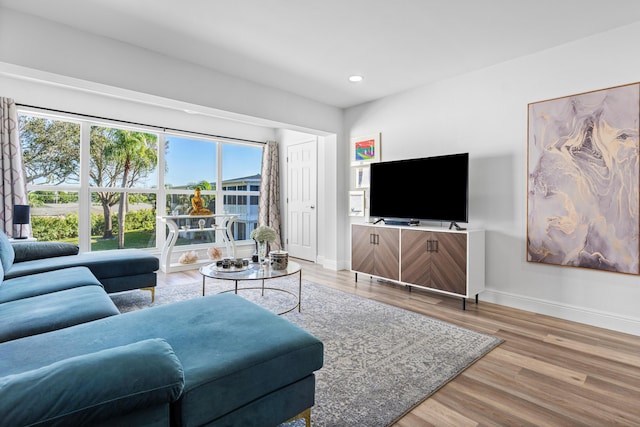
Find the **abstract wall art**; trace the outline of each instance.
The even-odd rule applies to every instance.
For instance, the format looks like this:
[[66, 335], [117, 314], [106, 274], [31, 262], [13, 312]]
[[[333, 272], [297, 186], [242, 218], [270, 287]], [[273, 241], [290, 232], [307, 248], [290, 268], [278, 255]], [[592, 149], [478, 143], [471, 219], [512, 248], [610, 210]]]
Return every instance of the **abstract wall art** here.
[[531, 262], [587, 268], [639, 275], [639, 157], [640, 83], [636, 83], [528, 104], [528, 189], [527, 212], [527, 260]]
[[380, 161], [380, 133], [366, 136], [351, 138], [351, 166], [358, 166], [373, 162], [377, 162]]

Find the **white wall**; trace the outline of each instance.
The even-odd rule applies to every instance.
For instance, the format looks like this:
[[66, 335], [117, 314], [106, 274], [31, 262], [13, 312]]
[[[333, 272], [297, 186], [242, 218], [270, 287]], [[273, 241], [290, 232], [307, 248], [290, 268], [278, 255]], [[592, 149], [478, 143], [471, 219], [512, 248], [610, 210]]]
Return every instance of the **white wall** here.
[[[640, 57], [634, 54], [640, 34], [640, 23], [496, 66], [349, 109], [345, 115], [346, 137], [378, 132], [382, 133], [382, 161], [469, 151], [470, 155], [470, 186], [469, 227], [486, 229], [486, 291], [480, 295], [480, 300], [487, 300], [594, 325], [640, 335], [640, 320], [638, 306], [640, 299], [640, 277], [582, 269], [535, 264], [526, 262], [527, 142], [527, 103], [639, 81]], [[348, 147], [344, 147], [343, 156], [348, 156]]]
[[270, 88], [182, 61], [111, 39], [86, 33], [32, 16], [0, 8], [0, 61], [96, 83], [211, 108], [221, 111], [333, 133], [337, 131], [342, 119], [341, 110], [283, 91]]

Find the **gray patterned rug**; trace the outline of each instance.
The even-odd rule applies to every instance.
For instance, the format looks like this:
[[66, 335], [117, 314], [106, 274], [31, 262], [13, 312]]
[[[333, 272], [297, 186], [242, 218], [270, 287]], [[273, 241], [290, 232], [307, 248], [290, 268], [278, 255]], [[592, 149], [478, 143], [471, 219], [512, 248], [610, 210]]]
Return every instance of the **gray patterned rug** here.
[[[480, 333], [405, 310], [303, 280], [302, 312], [294, 311], [283, 315], [321, 339], [325, 346], [325, 365], [317, 374], [316, 404], [312, 410], [313, 427], [363, 426], [389, 426], [503, 341], [498, 338]], [[156, 288], [156, 300], [152, 305], [148, 291], [135, 291], [111, 295], [121, 312], [202, 296], [202, 282], [188, 285], [161, 285]], [[243, 290], [241, 295], [277, 313], [296, 305], [296, 298], [286, 293], [266, 290], [264, 297], [258, 290]], [[269, 280], [267, 286], [284, 288], [297, 293], [297, 277]], [[233, 282], [206, 280], [206, 293], [211, 294], [228, 289]], [[240, 286], [254, 286], [258, 283], [240, 282]], [[289, 423], [297, 427], [305, 423]]]

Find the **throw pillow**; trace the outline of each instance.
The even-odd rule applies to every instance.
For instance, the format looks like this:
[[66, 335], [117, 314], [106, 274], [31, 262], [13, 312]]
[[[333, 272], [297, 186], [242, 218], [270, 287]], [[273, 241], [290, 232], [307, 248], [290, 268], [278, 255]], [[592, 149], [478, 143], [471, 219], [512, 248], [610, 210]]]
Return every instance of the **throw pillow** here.
[[7, 236], [4, 232], [0, 231], [0, 261], [5, 272], [9, 270], [14, 262], [15, 257], [15, 253], [12, 245]]

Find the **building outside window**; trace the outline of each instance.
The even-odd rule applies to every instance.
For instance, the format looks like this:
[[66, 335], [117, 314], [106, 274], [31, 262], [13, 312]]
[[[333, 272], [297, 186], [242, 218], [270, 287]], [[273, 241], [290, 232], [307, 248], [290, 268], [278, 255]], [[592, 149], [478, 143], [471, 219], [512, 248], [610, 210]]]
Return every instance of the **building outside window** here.
[[[214, 213], [233, 213], [239, 215], [232, 232], [236, 241], [248, 240], [250, 232], [258, 225], [257, 201], [259, 197], [262, 144], [240, 144], [138, 129], [99, 124], [69, 115], [49, 115], [36, 111], [19, 111], [20, 132], [31, 208], [33, 236], [42, 241], [66, 241], [79, 244], [82, 250], [104, 250], [122, 248], [159, 248], [166, 234], [166, 227], [155, 218], [159, 215], [182, 215], [188, 213], [195, 187], [200, 188], [206, 207]], [[178, 245], [216, 243], [215, 233], [181, 233]]]

